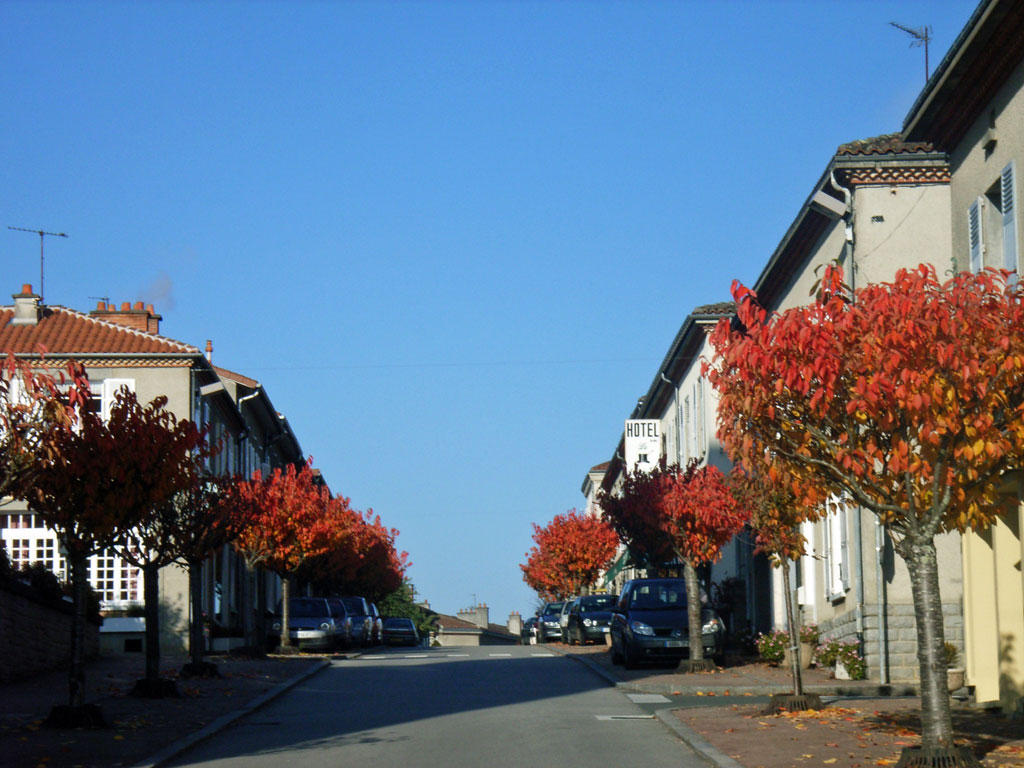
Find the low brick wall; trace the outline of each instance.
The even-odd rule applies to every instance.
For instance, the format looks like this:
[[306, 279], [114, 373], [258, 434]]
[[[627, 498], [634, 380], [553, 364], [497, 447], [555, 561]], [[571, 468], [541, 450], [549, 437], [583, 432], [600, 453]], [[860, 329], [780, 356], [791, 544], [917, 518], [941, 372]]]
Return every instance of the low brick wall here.
[[[0, 583], [0, 648], [4, 649], [0, 657], [0, 682], [27, 677], [56, 668], [68, 662], [70, 655], [71, 633], [71, 603], [58, 606], [46, 603], [35, 596], [35, 591], [27, 585], [16, 583]], [[89, 658], [97, 656], [99, 651], [99, 626], [89, 621], [86, 632], [86, 653]]]

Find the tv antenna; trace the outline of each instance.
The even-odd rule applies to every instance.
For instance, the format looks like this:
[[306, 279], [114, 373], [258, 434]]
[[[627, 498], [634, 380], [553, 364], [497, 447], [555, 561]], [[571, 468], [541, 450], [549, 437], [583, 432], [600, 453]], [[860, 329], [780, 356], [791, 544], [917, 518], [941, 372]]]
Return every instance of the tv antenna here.
[[34, 233], [39, 235], [40, 239], [40, 274], [39, 293], [41, 303], [44, 299], [44, 236], [53, 236], [67, 238], [67, 234], [24, 228], [21, 227], [9, 226], [8, 229], [18, 231]]
[[910, 47], [918, 47], [923, 46], [925, 51], [925, 81], [928, 81], [930, 72], [929, 67], [929, 42], [932, 38], [932, 29], [930, 25], [926, 25], [918, 28], [912, 28], [896, 22], [890, 22], [890, 25], [905, 32], [915, 39], [910, 43]]

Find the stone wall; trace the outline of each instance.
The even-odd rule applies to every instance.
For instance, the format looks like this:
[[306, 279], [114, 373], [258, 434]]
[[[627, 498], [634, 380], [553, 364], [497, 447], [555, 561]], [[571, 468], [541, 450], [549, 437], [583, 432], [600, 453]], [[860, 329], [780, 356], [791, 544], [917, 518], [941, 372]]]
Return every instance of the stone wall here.
[[[919, 679], [919, 663], [917, 657], [917, 639], [914, 606], [910, 604], [889, 604], [887, 618], [887, 653], [890, 682], [916, 683]], [[877, 605], [865, 605], [864, 610], [864, 654], [867, 664], [867, 675], [870, 680], [881, 680], [881, 652], [879, 611]], [[852, 611], [820, 624], [821, 636], [847, 642], [856, 642], [856, 612]], [[964, 644], [962, 608], [959, 603], [944, 603], [942, 607], [945, 639], [960, 648], [962, 660]]]
[[[0, 657], [0, 682], [27, 677], [56, 668], [68, 662], [70, 655], [71, 633], [71, 603], [56, 606], [45, 602], [35, 596], [35, 591], [26, 585], [16, 582], [0, 584], [0, 648], [4, 649]], [[89, 621], [86, 632], [86, 653], [89, 658], [97, 656], [99, 651], [99, 626]]]

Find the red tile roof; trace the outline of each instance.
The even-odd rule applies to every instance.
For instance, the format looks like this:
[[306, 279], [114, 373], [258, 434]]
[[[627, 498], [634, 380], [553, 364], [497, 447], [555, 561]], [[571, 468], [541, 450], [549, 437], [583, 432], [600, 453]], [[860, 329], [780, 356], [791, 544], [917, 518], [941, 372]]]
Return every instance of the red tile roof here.
[[212, 366], [220, 378], [234, 381], [247, 387], [255, 389], [260, 386], [258, 381], [243, 375], [218, 366]]
[[41, 349], [50, 354], [64, 355], [113, 354], [143, 355], [150, 354], [201, 354], [197, 348], [165, 337], [94, 318], [82, 313], [60, 306], [45, 306], [36, 325], [11, 325], [10, 321], [14, 314], [13, 307], [0, 307], [0, 353], [38, 353]]
[[892, 133], [855, 141], [840, 145], [837, 151], [837, 155], [869, 155], [931, 153], [934, 151], [932, 143], [920, 141], [904, 142], [901, 133]]

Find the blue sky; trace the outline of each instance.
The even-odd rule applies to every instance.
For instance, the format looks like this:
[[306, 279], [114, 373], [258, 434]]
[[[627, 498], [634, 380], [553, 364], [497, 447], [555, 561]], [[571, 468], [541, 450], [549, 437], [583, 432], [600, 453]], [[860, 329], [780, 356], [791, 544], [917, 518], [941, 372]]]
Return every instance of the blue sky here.
[[933, 26], [932, 67], [937, 64], [975, 8], [972, 0], [884, 2], [621, 2], [53, 3], [9, 0], [0, 5], [0, 89], [4, 182], [0, 187], [0, 253], [10, 294], [39, 279], [38, 237], [5, 229], [11, 225], [69, 233], [46, 243], [45, 302], [89, 310], [98, 298], [155, 303], [166, 335], [201, 347], [212, 338], [215, 363], [261, 380], [332, 487], [400, 530], [418, 592], [444, 613], [486, 601], [494, 622], [537, 605], [518, 568], [531, 544], [531, 527], [584, 502], [579, 490], [588, 467], [610, 458], [627, 417], [690, 309], [727, 298], [731, 280], [754, 281], [839, 143], [898, 130], [924, 80], [923, 51], [888, 22]]

